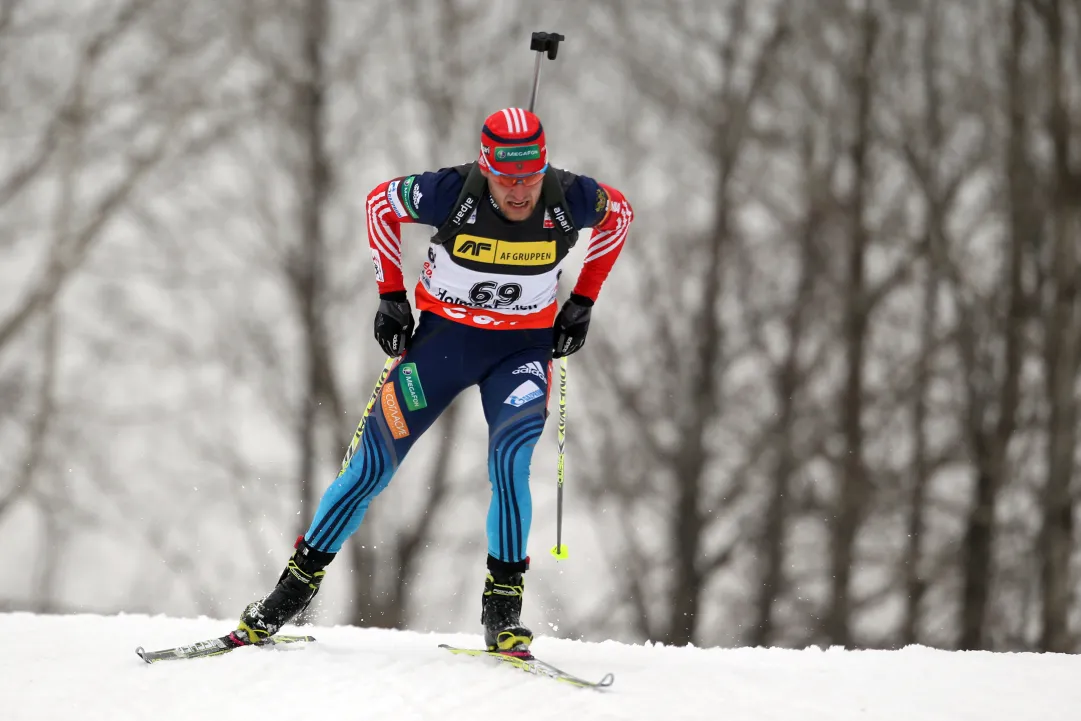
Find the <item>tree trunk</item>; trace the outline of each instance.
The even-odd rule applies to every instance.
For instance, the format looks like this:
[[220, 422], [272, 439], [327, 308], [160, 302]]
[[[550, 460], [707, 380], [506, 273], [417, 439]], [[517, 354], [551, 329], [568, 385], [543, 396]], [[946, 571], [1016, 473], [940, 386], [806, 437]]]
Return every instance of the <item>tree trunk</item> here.
[[[1034, 223], [1030, 197], [1031, 179], [1025, 154], [1025, 103], [1021, 59], [1024, 42], [1023, 7], [1026, 0], [1014, 0], [1011, 28], [1011, 46], [1007, 59], [1010, 118], [1006, 169], [1010, 209], [1009, 255], [1004, 271], [1006, 275], [1007, 310], [1004, 325], [1004, 370], [998, 393], [998, 421], [992, 433], [984, 430], [986, 403], [974, 395], [981, 392], [970, 382], [970, 422], [977, 473], [974, 499], [967, 520], [962, 546], [962, 625], [959, 645], [964, 651], [984, 648], [993, 565], [994, 516], [997, 493], [1008, 471], [1008, 451], [1016, 426], [1016, 415], [1019, 402], [1025, 301], [1022, 279], [1024, 243], [1030, 241], [1032, 230], [1039, 225]], [[969, 337], [966, 363], [968, 375], [977, 374], [975, 340]], [[971, 336], [975, 331], [970, 327], [965, 332]]]
[[1039, 541], [1041, 561], [1042, 613], [1042, 631], [1039, 647], [1042, 651], [1069, 652], [1072, 648], [1068, 625], [1071, 595], [1069, 567], [1073, 536], [1073, 508], [1071, 493], [1077, 433], [1077, 402], [1075, 390], [1078, 368], [1078, 335], [1081, 329], [1077, 320], [1077, 224], [1069, 221], [1067, 209], [1060, 209], [1055, 242], [1055, 292], [1046, 327], [1049, 410], [1047, 456], [1047, 479], [1043, 501], [1043, 521]]
[[323, 323], [325, 271], [325, 241], [322, 217], [330, 193], [329, 160], [324, 142], [326, 118], [324, 91], [326, 86], [325, 70], [322, 49], [328, 38], [328, 9], [326, 0], [312, 0], [305, 8], [301, 57], [304, 71], [295, 88], [296, 133], [302, 149], [303, 171], [298, 178], [301, 248], [293, 267], [287, 270], [293, 283], [305, 340], [305, 375], [298, 432], [300, 450], [297, 475], [301, 512], [298, 533], [305, 532], [307, 521], [315, 511], [315, 491], [314, 476], [317, 460], [317, 436], [321, 400], [336, 395], [327, 393], [326, 383], [333, 377], [327, 370], [330, 360]]
[[1078, 334], [1081, 330], [1078, 320], [1078, 250], [1077, 199], [1069, 196], [1069, 190], [1077, 181], [1070, 165], [1070, 120], [1064, 97], [1063, 46], [1060, 0], [1047, 3], [1046, 27], [1049, 40], [1049, 88], [1052, 94], [1051, 131], [1055, 154], [1055, 199], [1051, 306], [1045, 316], [1047, 387], [1049, 410], [1047, 456], [1047, 479], [1043, 500], [1043, 519], [1039, 541], [1041, 564], [1040, 582], [1042, 593], [1040, 651], [1069, 652], [1073, 646], [1068, 626], [1071, 595], [1069, 566], [1073, 533], [1073, 510], [1071, 492], [1077, 431], [1077, 399], [1075, 388], [1078, 371]]
[[[925, 525], [923, 517], [927, 485], [930, 473], [927, 444], [928, 416], [927, 390], [931, 380], [931, 356], [934, 346], [934, 332], [937, 309], [936, 299], [938, 291], [937, 272], [933, 267], [933, 254], [928, 254], [928, 277], [925, 285], [921, 326], [920, 354], [916, 369], [911, 431], [914, 441], [911, 469], [911, 487], [909, 497], [906, 546], [904, 551], [905, 603], [900, 637], [902, 645], [919, 644], [919, 625], [921, 605], [927, 589], [927, 584], [921, 573], [921, 563], [923, 556], [922, 541]], [[927, 243], [935, 242], [928, 236]]]
[[699, 568], [702, 538], [705, 522], [699, 503], [708, 454], [705, 445], [705, 424], [716, 415], [718, 403], [717, 364], [722, 355], [723, 334], [718, 310], [723, 270], [721, 261], [729, 232], [728, 202], [728, 181], [730, 169], [722, 153], [717, 193], [714, 227], [706, 246], [705, 275], [699, 315], [693, 327], [701, 329], [694, 348], [695, 372], [688, 376], [689, 384], [683, 389], [687, 410], [682, 419], [681, 446], [676, 454], [675, 478], [675, 502], [671, 518], [670, 536], [673, 540], [674, 572], [670, 595], [672, 600], [666, 641], [673, 645], [686, 645], [693, 642], [697, 626], [702, 580]]
[[815, 275], [814, 244], [821, 208], [815, 206], [816, 194], [811, 186], [820, 180], [811, 171], [813, 147], [809, 138], [805, 144], [805, 161], [808, 172], [807, 214], [801, 240], [801, 254], [796, 293], [786, 322], [788, 339], [786, 354], [774, 380], [776, 396], [780, 404], [774, 435], [777, 440], [776, 459], [771, 478], [772, 486], [766, 510], [762, 539], [761, 581], [755, 599], [757, 618], [749, 639], [751, 646], [767, 647], [773, 643], [775, 624], [774, 610], [775, 602], [782, 592], [789, 482], [797, 464], [793, 433], [797, 402], [802, 386], [802, 377], [799, 360], [805, 326], [806, 312], [811, 306]]
[[935, 79], [939, 65], [936, 55], [939, 15], [932, 5], [926, 15], [922, 51], [922, 76], [927, 106], [925, 125], [928, 148], [923, 161], [928, 219], [924, 245], [927, 277], [924, 283], [921, 324], [919, 340], [920, 348], [915, 375], [911, 431], [914, 442], [912, 460], [904, 567], [905, 602], [900, 637], [901, 645], [918, 644], [921, 607], [928, 586], [921, 572], [925, 496], [930, 473], [927, 445], [928, 430], [928, 389], [932, 380], [931, 357], [934, 352], [941, 256], [939, 230], [946, 226], [941, 201], [941, 189], [935, 182], [936, 176], [934, 161], [940, 155], [943, 145], [943, 125], [939, 112], [941, 99]]
[[852, 645], [850, 622], [851, 609], [850, 584], [855, 560], [854, 555], [855, 539], [863, 517], [868, 495], [867, 479], [863, 459], [862, 409], [864, 404], [863, 373], [868, 314], [865, 280], [865, 258], [868, 242], [868, 232], [865, 226], [865, 194], [870, 181], [868, 163], [871, 127], [872, 65], [876, 36], [876, 18], [869, 6], [863, 16], [862, 47], [853, 87], [856, 104], [856, 132], [851, 153], [854, 170], [852, 202], [849, 209], [851, 228], [848, 262], [848, 282], [844, 329], [847, 364], [847, 377], [840, 411], [845, 447], [840, 494], [831, 537], [831, 602], [824, 629], [830, 643], [845, 646]]

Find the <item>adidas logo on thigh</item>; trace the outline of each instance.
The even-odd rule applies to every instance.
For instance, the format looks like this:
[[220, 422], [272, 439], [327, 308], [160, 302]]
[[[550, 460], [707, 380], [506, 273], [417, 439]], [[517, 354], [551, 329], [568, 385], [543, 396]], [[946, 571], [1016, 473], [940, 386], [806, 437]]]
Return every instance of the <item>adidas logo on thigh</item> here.
[[539, 378], [545, 383], [547, 383], [547, 373], [544, 366], [541, 362], [533, 361], [518, 367], [517, 369], [513, 371], [513, 374], [530, 374]]

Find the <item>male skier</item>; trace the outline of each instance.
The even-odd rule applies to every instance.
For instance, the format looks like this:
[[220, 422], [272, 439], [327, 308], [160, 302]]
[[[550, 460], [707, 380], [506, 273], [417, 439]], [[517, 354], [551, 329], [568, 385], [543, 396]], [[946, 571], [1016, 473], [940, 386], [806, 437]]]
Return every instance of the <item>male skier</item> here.
[[[620, 191], [589, 178], [549, 166], [544, 131], [536, 114], [519, 108], [507, 108], [491, 114], [483, 123], [479, 160], [460, 166], [396, 178], [378, 185], [367, 197], [367, 230], [381, 301], [374, 322], [374, 336], [388, 356], [398, 358], [371, 411], [357, 450], [323, 496], [308, 531], [296, 541], [295, 550], [273, 591], [246, 607], [232, 641], [241, 644], [255, 643], [272, 635], [308, 606], [317, 592], [327, 566], [359, 526], [372, 499], [387, 486], [409, 449], [462, 390], [478, 384], [489, 433], [488, 465], [492, 494], [487, 520], [488, 555], [481, 616], [488, 650], [514, 653], [527, 652], [533, 633], [520, 622], [531, 517], [529, 478], [532, 451], [546, 421], [552, 359], [572, 354], [583, 346], [595, 300], [624, 243], [634, 213]], [[402, 274], [400, 224], [419, 223], [436, 227], [414, 292], [420, 320], [416, 329]], [[565, 258], [583, 228], [593, 228], [583, 267], [572, 293], [557, 314], [557, 287]]]

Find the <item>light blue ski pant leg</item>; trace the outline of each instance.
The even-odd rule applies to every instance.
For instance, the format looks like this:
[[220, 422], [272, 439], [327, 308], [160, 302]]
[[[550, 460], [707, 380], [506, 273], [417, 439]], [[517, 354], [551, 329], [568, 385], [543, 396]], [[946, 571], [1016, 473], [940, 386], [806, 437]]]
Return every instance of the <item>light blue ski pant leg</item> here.
[[323, 494], [312, 522], [305, 536], [306, 543], [318, 550], [333, 553], [339, 552], [345, 542], [359, 527], [372, 499], [387, 487], [398, 465], [393, 449], [385, 442], [383, 429], [378, 422], [372, 422], [364, 429], [359, 448], [346, 468]]
[[[533, 450], [542, 433], [548, 413], [547, 406], [551, 353], [550, 344], [530, 348], [503, 361], [481, 385], [482, 397], [489, 428], [489, 477], [492, 493], [487, 519], [488, 554], [503, 562], [516, 563], [527, 559], [532, 516], [530, 478]], [[548, 342], [550, 333], [543, 333], [540, 338]]]

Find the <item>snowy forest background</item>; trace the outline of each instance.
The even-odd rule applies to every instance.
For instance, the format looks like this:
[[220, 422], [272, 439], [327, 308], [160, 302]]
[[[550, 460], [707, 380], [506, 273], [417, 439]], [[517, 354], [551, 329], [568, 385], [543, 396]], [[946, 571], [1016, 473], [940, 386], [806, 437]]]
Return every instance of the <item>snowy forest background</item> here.
[[[538, 105], [555, 163], [623, 189], [637, 210], [630, 237], [596, 309], [588, 344], [569, 361], [566, 562], [555, 562], [555, 417], [533, 457], [534, 520], [525, 617], [541, 635], [676, 644], [889, 647], [918, 643], [954, 649], [1081, 649], [1077, 524], [1081, 217], [1081, 0], [547, 0], [543, 2], [283, 0], [0, 0], [0, 539], [5, 547], [0, 608], [56, 612], [141, 612], [231, 618], [271, 587], [340, 461], [384, 360], [370, 333], [377, 299], [364, 226], [364, 195], [383, 179], [472, 160], [480, 121], [495, 108], [528, 104], [535, 29], [566, 34], [556, 62], [544, 61]], [[478, 630], [487, 486], [483, 419], [475, 392], [463, 395], [414, 451], [328, 574], [313, 620], [429, 630]], [[406, 262], [419, 271], [428, 229], [405, 230]], [[585, 242], [569, 260], [568, 281], [577, 275]]]

